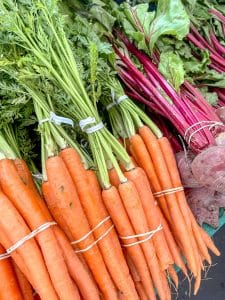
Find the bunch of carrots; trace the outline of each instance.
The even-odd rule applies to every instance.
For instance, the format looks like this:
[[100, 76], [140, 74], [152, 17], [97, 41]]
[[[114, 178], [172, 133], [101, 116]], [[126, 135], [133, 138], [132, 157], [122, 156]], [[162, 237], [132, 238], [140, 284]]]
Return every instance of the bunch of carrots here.
[[[4, 15], [10, 14], [13, 25], [11, 30], [5, 25], [5, 31], [9, 30], [12, 42], [12, 31], [17, 40], [13, 46], [14, 55], [21, 56], [22, 64], [16, 64], [7, 57], [7, 63], [3, 64], [4, 74], [16, 74], [12, 80], [18, 85], [23, 96], [31, 102], [38, 123], [37, 127], [41, 138], [42, 183], [39, 193], [28, 167], [9, 138], [13, 133], [6, 135], [0, 132], [0, 242], [1, 246], [0, 267], [8, 271], [0, 284], [0, 299], [33, 299], [37, 296], [44, 300], [96, 299], [119, 300], [157, 299], [157, 295], [162, 300], [171, 300], [170, 280], [178, 288], [179, 282], [175, 266], [179, 267], [189, 281], [191, 272], [195, 278], [194, 295], [198, 291], [205, 262], [211, 263], [210, 250], [217, 255], [221, 255], [210, 238], [196, 222], [187, 204], [173, 152], [167, 139], [145, 113], [128, 98], [123, 96], [123, 90], [119, 83], [115, 82], [116, 98], [123, 99], [108, 110], [114, 135], [108, 129], [101, 120], [96, 103], [89, 95], [81, 78], [71, 45], [63, 29], [64, 23], [55, 6], [55, 2], [40, 0], [30, 4], [32, 9], [24, 3], [4, 0], [3, 5]], [[61, 92], [65, 99], [69, 99], [65, 105], [69, 116], [80, 124], [79, 133], [84, 134], [89, 144], [89, 153], [81, 149], [77, 140], [72, 139], [68, 133], [55, 116], [56, 99], [55, 90]], [[51, 43], [48, 49], [44, 46], [44, 42]], [[7, 54], [7, 46], [3, 53]]]

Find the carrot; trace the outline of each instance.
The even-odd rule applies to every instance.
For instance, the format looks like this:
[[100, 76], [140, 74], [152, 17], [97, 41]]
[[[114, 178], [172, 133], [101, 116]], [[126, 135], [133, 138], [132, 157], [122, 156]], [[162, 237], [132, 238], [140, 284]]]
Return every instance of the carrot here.
[[[209, 263], [211, 263], [211, 259], [208, 252], [207, 248], [199, 233], [199, 228], [189, 207], [187, 203], [184, 191], [181, 191], [176, 193], [177, 198], [180, 209], [186, 221], [186, 224], [189, 229], [189, 233], [193, 231], [195, 239], [192, 243], [193, 247], [195, 242], [196, 241], [198, 247], [200, 251], [205, 258]], [[168, 170], [173, 170], [170, 174], [173, 186], [174, 187], [182, 186], [182, 185], [179, 173], [173, 151], [169, 142], [167, 138], [163, 137], [158, 140], [161, 149], [164, 155], [164, 160], [165, 158]], [[191, 221], [190, 223], [190, 219], [191, 217]]]
[[[80, 290], [83, 297], [88, 300], [91, 294], [92, 299], [100, 299], [95, 296], [99, 294], [97, 288], [93, 281], [86, 264], [83, 258], [80, 253], [79, 259], [77, 254], [74, 251], [70, 243], [66, 237], [64, 232], [57, 226], [54, 226], [53, 229], [58, 242], [63, 252], [63, 255], [70, 274], [72, 278], [75, 282]], [[49, 182], [42, 182], [42, 191], [46, 200], [47, 199], [49, 200], [46, 202], [54, 202], [54, 195]], [[53, 220], [49, 213], [49, 221]], [[45, 210], [48, 208], [42, 208]]]
[[221, 255], [220, 251], [219, 251], [210, 237], [204, 230], [203, 228], [199, 227], [200, 232], [203, 239], [208, 248], [217, 256], [220, 256]]
[[25, 161], [22, 159], [16, 158], [18, 159], [13, 160], [14, 163], [18, 173], [24, 184], [28, 186], [34, 193], [38, 193], [37, 189], [34, 182], [32, 175]]
[[170, 265], [168, 268], [168, 272], [170, 277], [173, 281], [175, 285], [176, 288], [178, 288], [179, 280], [178, 282], [178, 277], [176, 271], [174, 269], [173, 265]]
[[143, 284], [140, 282], [135, 282], [135, 286], [139, 296], [140, 300], [148, 300], [149, 298], [147, 296], [143, 287]]
[[[102, 202], [101, 192], [101, 188], [96, 175], [94, 171], [90, 169], [89, 169], [87, 170], [86, 171], [86, 176], [89, 186], [91, 190], [92, 194], [96, 200], [96, 201], [101, 202]], [[104, 210], [105, 214], [107, 214], [107, 212], [104, 205], [102, 205], [102, 206]]]
[[[61, 151], [60, 155], [63, 159], [72, 178], [78, 192], [79, 198], [88, 220], [92, 228], [98, 225], [105, 217], [103, 213], [102, 214], [103, 208], [102, 209], [103, 203], [96, 202], [91, 192], [88, 182], [85, 170], [79, 155], [73, 148], [68, 148]], [[118, 239], [113, 241], [112, 236], [114, 229], [99, 242], [99, 247], [106, 265], [113, 280], [115, 284], [121, 293], [128, 299], [137, 299], [138, 297], [131, 277], [125, 260], [122, 252], [120, 246]], [[98, 229], [94, 231], [94, 235], [96, 239], [104, 234], [109, 227], [106, 222]]]
[[[24, 275], [29, 281], [32, 286], [34, 287], [35, 285], [32, 278], [30, 273], [23, 259], [18, 253], [14, 251], [11, 255], [11, 257], [21, 271]], [[0, 230], [0, 244], [4, 245], [12, 245], [12, 243], [9, 239], [7, 235], [5, 234], [3, 230]]]
[[[88, 181], [89, 187], [93, 196], [95, 200], [96, 203], [97, 201], [98, 209], [101, 211], [102, 215], [103, 218], [107, 217], [109, 214], [103, 202], [101, 191], [101, 188], [96, 175], [94, 171], [89, 169], [90, 170], [86, 170], [86, 176]], [[117, 234], [114, 229], [111, 234], [111, 238], [112, 238], [114, 245], [118, 243], [118, 238]], [[120, 246], [116, 248], [118, 249], [116, 250], [122, 251]], [[109, 221], [111, 226], [112, 222], [110, 221]]]
[[[18, 248], [16, 252], [21, 256], [27, 267], [29, 271], [31, 277], [34, 283], [34, 286], [40, 295], [42, 299], [58, 299], [58, 298], [53, 287], [47, 270], [40, 250], [35, 240], [31, 239]], [[8, 249], [10, 247], [16, 242], [28, 234], [30, 231], [23, 219], [16, 209], [6, 196], [0, 190], [0, 229], [4, 232], [8, 239], [1, 241], [4, 247], [4, 248]], [[10, 242], [10, 244], [7, 243]], [[13, 258], [13, 252], [12, 255]]]
[[140, 282], [141, 280], [140, 275], [139, 277], [138, 271], [137, 271], [133, 261], [132, 260], [127, 253], [125, 253], [126, 255], [126, 259], [130, 272], [134, 282]]
[[[0, 285], [0, 300], [4, 300], [8, 299], [13, 300], [23, 300], [23, 298], [14, 272], [13, 269], [10, 258], [6, 258], [8, 259], [4, 259], [0, 260], [0, 272], [1, 276]], [[1, 254], [5, 253], [5, 249], [0, 245], [0, 254]]]
[[208, 251], [207, 246], [202, 236], [200, 231], [200, 227], [197, 223], [187, 203], [187, 207], [190, 213], [189, 217], [190, 216], [192, 228], [195, 238], [199, 251], [204, 259], [206, 259], [209, 264], [213, 263], [212, 262], [211, 258]]
[[112, 169], [108, 169], [108, 173], [110, 181], [110, 182], [113, 186], [118, 187], [120, 183], [119, 177], [115, 169], [116, 168], [110, 168]]
[[[173, 222], [177, 237], [182, 246], [182, 249], [187, 260], [188, 265], [194, 276], [198, 275], [197, 274], [197, 268], [196, 264], [194, 251], [193, 246], [193, 241], [182, 213], [175, 193], [171, 194], [165, 195], [167, 202], [168, 206], [171, 218], [170, 217], [170, 222]], [[175, 170], [168, 168], [165, 160], [167, 156], [166, 152], [162, 152], [158, 140], [155, 140], [155, 137], [150, 137], [153, 135], [149, 134], [147, 139], [146, 136], [144, 142], [151, 156], [154, 166], [157, 175], [159, 179], [163, 190], [171, 189], [173, 187], [170, 175]], [[172, 221], [176, 219], [176, 222]]]
[[194, 295], [196, 295], [200, 287], [201, 279], [201, 268], [198, 272], [194, 286]]
[[[129, 219], [120, 197], [120, 196], [117, 190], [113, 185], [110, 188], [102, 191], [102, 198], [106, 207], [109, 212], [112, 219], [120, 236], [131, 236], [135, 234], [135, 233]], [[142, 281], [147, 294], [149, 298], [155, 300], [155, 295], [151, 278], [147, 264], [145, 258], [141, 249], [140, 245], [137, 244], [130, 247], [126, 247], [126, 251], [131, 258], [135, 266]], [[125, 244], [137, 242], [136, 238], [121, 241]]]
[[28, 280], [18, 267], [14, 261], [12, 262], [13, 266], [16, 276], [17, 280], [19, 284], [20, 290], [22, 294], [23, 299], [26, 300], [32, 300], [34, 299], [33, 295], [33, 291], [31, 286]]
[[158, 211], [158, 213], [161, 217], [161, 220], [163, 228], [165, 233], [165, 237], [171, 253], [173, 257], [175, 263], [182, 271], [185, 275], [187, 277], [188, 277], [187, 270], [183, 261], [178, 247], [171, 231], [170, 230], [169, 225], [168, 225], [166, 220], [162, 214], [162, 213], [159, 207], [157, 207]]
[[[47, 218], [39, 205], [40, 199], [29, 187], [25, 186], [18, 173], [12, 160], [6, 159], [2, 159], [0, 162], [0, 183], [5, 193], [13, 203], [24, 218], [28, 225], [33, 230], [47, 222]], [[52, 228], [49, 228], [39, 233], [36, 238], [40, 246], [50, 276], [58, 296], [62, 299], [80, 299], [76, 288], [70, 277], [59, 246], [56, 239]]]
[[[137, 191], [134, 184], [130, 181], [120, 184], [118, 188], [121, 198], [134, 228], [136, 234], [148, 232], [149, 230], [147, 222], [143, 208]], [[151, 272], [152, 278], [159, 295], [161, 299], [166, 299], [166, 291], [169, 287], [163, 284], [163, 275], [165, 278], [165, 274], [161, 271], [160, 267], [155, 251], [152, 241], [148, 239], [148, 241], [141, 244], [144, 253]]]
[[100, 299], [99, 293], [97, 287], [79, 259], [76, 254], [73, 250], [70, 244], [66, 238], [63, 232], [57, 227], [56, 228], [57, 234], [56, 236], [58, 241], [60, 245], [63, 250], [65, 260], [68, 266], [71, 276], [77, 285], [83, 298], [87, 300], [95, 300]]
[[[141, 137], [137, 134], [136, 134], [131, 137], [131, 142], [136, 161], [137, 161], [139, 166], [143, 168], [147, 175], [148, 176], [151, 187], [154, 192], [158, 192], [162, 190], [161, 185], [160, 183], [153, 164], [152, 160], [144, 143], [144, 142]], [[170, 219], [169, 214], [169, 212], [166, 200], [164, 196], [158, 198], [158, 201], [163, 212], [167, 219], [168, 220]]]
[[[62, 217], [62, 213], [58, 208], [55, 196], [54, 195], [53, 190], [49, 182], [50, 181], [46, 181], [42, 183], [42, 192], [45, 200], [47, 204], [49, 210], [54, 217], [55, 220], [60, 227], [61, 227], [68, 238], [69, 240], [73, 241], [73, 236], [70, 231], [70, 229], [66, 221]], [[53, 219], [51, 218], [51, 216], [49, 220]]]
[[[47, 176], [53, 192], [55, 201], [55, 205], [61, 213], [61, 217], [58, 221], [60, 226], [63, 228], [63, 223], [66, 223], [73, 237], [73, 240], [78, 240], [85, 236], [91, 229], [80, 202], [75, 186], [67, 168], [61, 157], [57, 156], [49, 158], [46, 162]], [[83, 252], [83, 255], [101, 291], [106, 299], [117, 299], [117, 293], [114, 285], [110, 277], [97, 244], [87, 251]], [[78, 243], [79, 249], [84, 249], [95, 241], [92, 233], [86, 239]]]
[[[148, 179], [144, 171], [139, 167], [138, 167], [124, 173], [126, 177], [134, 183], [137, 190], [143, 206], [147, 220], [148, 224], [150, 230], [155, 230], [161, 223], [160, 217], [158, 211], [156, 207], [154, 198], [152, 194]], [[156, 250], [156, 254], [158, 257], [162, 270], [166, 270], [169, 266], [169, 265], [174, 263], [174, 262], [169, 249], [165, 238], [163, 229], [154, 235], [152, 240]]]

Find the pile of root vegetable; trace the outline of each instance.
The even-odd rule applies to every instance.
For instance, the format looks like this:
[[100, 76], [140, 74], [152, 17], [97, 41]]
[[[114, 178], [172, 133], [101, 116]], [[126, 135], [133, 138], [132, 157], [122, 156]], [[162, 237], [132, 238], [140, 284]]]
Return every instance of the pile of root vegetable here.
[[1, 0], [0, 5], [0, 251], [0, 300], [58, 299], [111, 300], [157, 299], [170, 300], [174, 291], [179, 292], [179, 281], [182, 277], [189, 281], [189, 293], [197, 294], [206, 267], [212, 265], [211, 254], [221, 255], [215, 244], [202, 227], [203, 222], [217, 228], [219, 216], [225, 206], [225, 127], [224, 123], [225, 89], [225, 6], [218, 1], [163, 0], [153, 1], [132, 1], [119, 4], [111, 0], [60, 1], [54, 0]]

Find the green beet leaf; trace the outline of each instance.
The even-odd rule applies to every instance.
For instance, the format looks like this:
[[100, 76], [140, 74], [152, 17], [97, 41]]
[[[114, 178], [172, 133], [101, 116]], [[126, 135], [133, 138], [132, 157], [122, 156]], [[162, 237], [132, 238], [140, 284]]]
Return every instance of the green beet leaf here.
[[159, 70], [173, 87], [177, 92], [184, 81], [185, 72], [183, 67], [183, 63], [180, 57], [176, 54], [172, 52], [163, 52], [160, 56]]

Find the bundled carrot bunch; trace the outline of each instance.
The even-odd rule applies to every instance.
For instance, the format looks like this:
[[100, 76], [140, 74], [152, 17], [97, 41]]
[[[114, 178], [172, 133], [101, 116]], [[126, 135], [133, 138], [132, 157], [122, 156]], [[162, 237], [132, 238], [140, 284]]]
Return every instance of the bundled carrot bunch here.
[[[13, 284], [7, 289], [11, 296], [2, 293], [7, 291], [0, 285], [0, 295], [2, 299], [33, 298], [32, 289], [43, 299], [156, 299], [156, 292], [161, 300], [171, 299], [171, 292], [168, 280], [172, 280], [177, 288], [179, 282], [175, 267], [179, 267], [189, 280], [189, 271], [195, 277], [194, 294], [198, 291], [205, 262], [211, 263], [210, 250], [217, 255], [220, 254], [211, 239], [196, 222], [187, 204], [179, 174], [170, 144], [157, 127], [124, 93], [122, 87], [114, 75], [105, 84], [105, 89], [112, 92], [114, 98], [101, 97], [101, 105], [107, 109], [113, 135], [104, 124], [97, 108], [97, 96], [100, 90], [96, 86], [96, 49], [92, 43], [91, 50], [91, 77], [88, 88], [82, 80], [79, 62], [74, 55], [73, 48], [64, 31], [64, 21], [54, 1], [39, 0], [32, 3], [17, 2], [4, 0], [2, 5], [4, 34], [9, 38], [3, 47], [2, 78], [7, 74], [13, 82], [12, 86], [19, 85], [20, 92], [32, 108], [38, 123], [37, 127], [41, 140], [41, 155], [42, 181], [40, 193], [36, 189], [29, 169], [15, 149], [16, 143], [8, 138], [14, 133], [2, 134], [0, 141], [1, 158], [0, 163], [0, 214], [0, 241], [7, 254], [1, 256], [0, 267], [7, 265], [9, 277], [14, 271], [8, 261], [8, 253], [16, 267]], [[88, 143], [88, 151], [83, 150], [79, 144], [79, 136], [85, 137]], [[78, 139], [72, 138], [73, 127], [65, 131], [64, 123], [76, 128]], [[13, 50], [8, 52], [9, 44]], [[58, 114], [63, 111], [63, 117]]]

